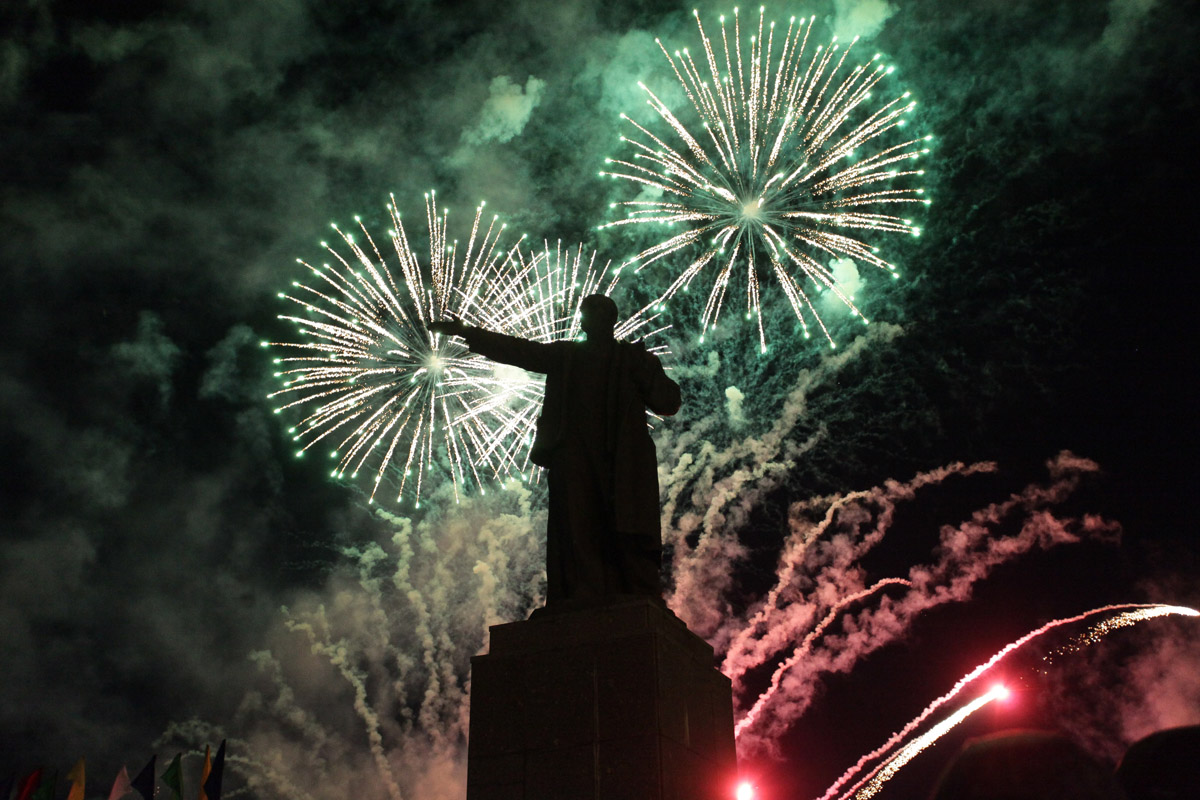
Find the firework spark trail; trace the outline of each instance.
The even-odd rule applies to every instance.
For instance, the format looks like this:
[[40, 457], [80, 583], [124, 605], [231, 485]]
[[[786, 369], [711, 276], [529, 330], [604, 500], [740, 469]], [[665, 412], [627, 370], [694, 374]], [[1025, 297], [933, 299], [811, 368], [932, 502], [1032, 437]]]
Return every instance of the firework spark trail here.
[[[434, 461], [445, 457], [457, 502], [461, 489], [472, 484], [484, 493], [486, 481], [529, 469], [526, 448], [542, 399], [543, 383], [519, 370], [504, 369], [469, 351], [461, 340], [429, 333], [429, 322], [451, 316], [472, 324], [539, 342], [578, 336], [578, 305], [590, 291], [611, 292], [617, 275], [581, 246], [527, 253], [521, 250], [524, 237], [511, 246], [504, 243], [505, 225], [494, 216], [489, 224], [483, 217], [484, 204], [477, 207], [469, 238], [463, 248], [448, 236], [448, 213], [431, 193], [425, 197], [430, 256], [426, 266], [416, 257], [393, 197], [388, 207], [396, 268], [390, 267], [365, 225], [356, 217], [364, 243], [334, 225], [350, 256], [322, 242], [334, 262], [319, 267], [300, 261], [310, 272], [313, 286], [294, 282], [294, 293], [279, 296], [301, 307], [303, 315], [279, 315], [296, 325], [303, 341], [273, 344], [300, 353], [275, 359], [284, 387], [269, 396], [287, 399], [275, 412], [303, 406], [306, 415], [290, 432], [299, 444], [298, 457], [327, 439], [337, 442], [329, 455], [337, 460], [334, 477], [373, 470], [372, 502], [391, 465], [398, 475], [397, 503], [408, 487], [417, 506]], [[653, 315], [638, 313], [621, 323], [618, 336], [652, 336]]]
[[[1097, 469], [1094, 463], [1065, 452], [1049, 464], [1053, 480], [1047, 487], [1032, 485], [1003, 503], [995, 503], [974, 513], [968, 522], [943, 527], [935, 563], [911, 567], [908, 577], [914, 587], [896, 600], [885, 596], [877, 608], [868, 608], [848, 620], [846, 633], [827, 637], [812, 648], [810, 657], [785, 677], [783, 690], [775, 694], [771, 711], [752, 729], [745, 730], [738, 742], [743, 753], [766, 747], [806, 710], [823, 675], [848, 671], [864, 656], [902, 637], [921, 614], [942, 604], [969, 600], [975, 584], [989, 575], [992, 569], [1036, 548], [1045, 549], [1090, 538], [1103, 541], [1117, 534], [1117, 526], [1087, 515], [1080, 519], [1060, 518], [1049, 512], [1045, 505], [1065, 499], [1078, 484], [1081, 474]], [[847, 568], [824, 565], [837, 563], [837, 554], [852, 549], [860, 522], [822, 547], [809, 549], [814, 555], [805, 566], [817, 593], [841, 585]], [[1023, 519], [1018, 533], [999, 536], [998, 525], [1015, 517]], [[850, 570], [860, 569], [851, 563]]]
[[[911, 496], [916, 486], [935, 484], [954, 474], [993, 471], [994, 464], [954, 465], [918, 477], [907, 484], [896, 482], [857, 495], [855, 502], [842, 504], [832, 524], [814, 525], [805, 518], [817, 503], [834, 503], [838, 497], [796, 504], [791, 511], [793, 529], [777, 572], [775, 608], [761, 616], [765, 603], [752, 605], [749, 616], [735, 609], [730, 599], [736, 592], [730, 569], [745, 556], [737, 534], [756, 498], [774, 484], [770, 468], [781, 450], [765, 444], [765, 437], [737, 442], [722, 452], [689, 443], [664, 482], [668, 499], [664, 515], [664, 538], [674, 543], [673, 568], [676, 588], [669, 601], [672, 609], [722, 654], [724, 670], [741, 689], [740, 675], [774, 661], [779, 650], [795, 648], [829, 607], [867, 585], [858, 561], [886, 532], [896, 500]], [[807, 657], [781, 677], [779, 686], [737, 742], [745, 755], [766, 748], [807, 708], [820, 681], [828, 673], [849, 671], [863, 656], [900, 638], [922, 613], [941, 604], [969, 600], [974, 585], [996, 567], [1033, 549], [1115, 536], [1118, 527], [1096, 517], [1058, 518], [1047, 509], [1068, 497], [1083, 476], [1099, 467], [1065, 451], [1047, 464], [1052, 480], [1045, 486], [1032, 484], [1006, 500], [978, 510], [963, 524], [943, 527], [935, 562], [914, 567], [907, 577], [914, 587], [899, 599], [884, 597], [880, 605], [848, 618], [846, 633], [814, 641]], [[804, 374], [792, 398], [797, 406], [803, 406], [805, 388], [836, 374], [836, 366], [824, 365], [820, 377]], [[702, 510], [672, 519], [673, 503], [690, 486], [692, 502]], [[1000, 536], [996, 530], [1015, 519], [1022, 521], [1016, 534]], [[686, 436], [674, 443], [667, 437], [664, 452], [685, 443]], [[690, 547], [686, 537], [698, 534], [698, 540]], [[687, 452], [695, 453], [695, 460], [685, 464]], [[740, 461], [751, 461], [749, 466], [734, 468]], [[715, 478], [718, 468], [728, 477]]]
[[1008, 692], [1004, 687], [995, 687], [961, 708], [910, 743], [903, 748], [875, 773], [866, 780], [864, 785], [854, 787], [850, 792], [858, 791], [853, 796], [854, 800], [866, 800], [876, 794], [885, 782], [914, 757], [973, 714], [990, 703], [1007, 696]]
[[907, 92], [871, 107], [872, 90], [893, 68], [882, 65], [878, 54], [861, 65], [849, 66], [850, 45], [816, 46], [809, 59], [808, 44], [815, 18], [789, 22], [786, 33], [777, 37], [774, 22], [766, 23], [761, 9], [756, 32], [743, 42], [739, 13], [734, 9], [732, 38], [720, 17], [723, 64], [695, 12], [705, 63], [699, 67], [687, 49], [672, 54], [656, 39], [699, 121], [693, 130], [644, 84], [650, 106], [679, 142], [676, 147], [623, 114], [638, 133], [624, 140], [632, 154], [605, 162], [615, 166], [599, 173], [659, 193], [660, 199], [613, 203], [628, 210], [626, 218], [600, 226], [684, 224], [687, 229], [648, 248], [629, 260], [639, 271], [673, 254], [699, 248], [700, 252], [651, 306], [663, 304], [708, 268], [714, 273], [701, 321], [702, 334], [717, 324], [735, 268], [746, 275], [746, 318], [756, 320], [761, 353], [766, 351], [759, 274], [773, 274], [808, 338], [810, 315], [832, 346], [836, 346], [803, 284], [834, 294], [857, 318], [868, 321], [820, 257], [853, 258], [897, 275], [896, 268], [858, 236], [879, 233], [921, 233], [913, 221], [885, 212], [892, 204], [930, 204], [922, 188], [910, 185], [925, 173], [913, 163], [927, 152], [930, 136], [907, 139], [887, 134], [903, 127], [916, 105]]
[[[285, 680], [283, 664], [269, 651], [256, 651], [250, 654], [250, 659], [255, 665], [260, 673], [268, 678], [274, 692], [274, 699], [271, 705], [272, 712], [281, 718], [286, 719], [290, 728], [299, 734], [300, 738], [308, 744], [307, 755], [315, 761], [320, 762], [322, 752], [329, 747], [336, 747], [326, 728], [306, 709], [298, 702], [294, 690]], [[193, 737], [193, 741], [206, 741], [205, 737]]]
[[[677, 434], [666, 431], [659, 441], [660, 463], [673, 465], [669, 471], [660, 473], [660, 484], [664, 498], [662, 520], [664, 543], [671, 548], [674, 588], [668, 600], [673, 610], [695, 631], [723, 653], [733, 632], [727, 623], [737, 617], [728, 600], [733, 571], [744, 555], [737, 534], [758, 497], [784, 479], [795, 467], [798, 459], [821, 441], [824, 433], [819, 430], [798, 445], [793, 439], [794, 428], [807, 415], [809, 394], [834, 381], [843, 368], [854, 361], [866, 348], [883, 344], [900, 335], [899, 327], [880, 323], [842, 350], [824, 355], [815, 367], [799, 371], [793, 388], [784, 397], [778, 416], [764, 433], [739, 440], [720, 450], [703, 437], [720, 422], [712, 418], [699, 419]], [[688, 536], [699, 536], [695, 546], [688, 543]]]
[[[796, 503], [790, 509], [791, 534], [782, 546], [775, 587], [744, 612], [732, 600], [741, 593], [733, 578], [746, 553], [739, 535], [759, 497], [771, 490], [802, 454], [821, 440], [819, 429], [807, 442], [795, 443], [794, 428], [807, 412], [808, 394], [835, 380], [841, 369], [865, 349], [901, 332], [893, 326], [874, 325], [849, 348], [825, 355], [812, 369], [801, 371], [769, 430], [719, 448], [704, 439], [707, 431], [721, 424], [716, 415], [698, 420], [678, 434], [668, 428], [659, 436], [660, 476], [664, 497], [662, 524], [665, 542], [670, 547], [673, 584], [667, 603], [693, 630], [710, 642], [723, 660], [722, 670], [742, 689], [741, 674], [774, 661], [778, 652], [795, 648], [830, 607], [868, 585], [858, 561], [890, 526], [894, 506], [924, 486], [937, 484], [953, 476], [993, 473], [995, 464], [950, 465], [903, 482], [891, 481], [869, 491]], [[914, 588], [897, 601], [885, 596], [879, 607], [847, 619], [847, 633], [813, 643], [808, 656], [781, 677], [780, 686], [737, 742], [743, 755], [765, 748], [803, 712], [824, 674], [849, 671], [865, 655], [902, 637], [920, 613], [943, 603], [968, 600], [974, 583], [986, 577], [992, 568], [1036, 548], [1116, 536], [1117, 526], [1095, 517], [1058, 518], [1047, 509], [1067, 499], [1085, 475], [1098, 471], [1096, 463], [1065, 451], [1047, 462], [1049, 485], [1030, 484], [1004, 501], [988, 505], [957, 526], [944, 526], [936, 562], [914, 567], [907, 577]], [[1000, 525], [1020, 524], [1015, 535], [997, 536]], [[693, 370], [704, 380], [718, 363]], [[810, 522], [812, 512], [826, 512], [821, 523]]]
[[[254, 731], [244, 749], [256, 757], [239, 771], [261, 796], [331, 798], [351, 795], [369, 800], [462, 795], [468, 722], [469, 659], [487, 644], [487, 624], [526, 617], [545, 577], [537, 549], [531, 490], [514, 479], [498, 492], [466, 498], [461, 505], [438, 501], [417, 522], [376, 508], [377, 541], [344, 550], [344, 560], [320, 595], [299, 598], [281, 619], [280, 648], [252, 656], [268, 683], [267, 691], [249, 690], [235, 724]], [[178, 736], [193, 744], [211, 739], [212, 730], [187, 732], [178, 723]], [[450, 485], [442, 485], [434, 499], [446, 501], [453, 495]], [[353, 714], [344, 713], [347, 696]]]
[[[313, 653], [325, 656], [354, 690], [354, 709], [362, 720], [366, 729], [369, 748], [377, 768], [378, 773], [392, 800], [403, 800], [403, 796], [392, 772], [387, 753], [384, 749], [379, 717], [369, 700], [366, 684], [366, 675], [352, 664], [348, 644], [344, 641], [332, 642], [325, 638], [327, 630], [324, 635], [318, 633], [313, 623], [289, 619], [285, 622], [289, 630], [303, 633], [308, 636]], [[323, 621], [324, 607], [318, 610]]]
[[815, 640], [831, 625], [848, 606], [871, 595], [885, 587], [899, 585], [911, 587], [911, 583], [905, 579], [891, 578], [882, 580], [867, 588], [841, 599], [815, 628], [809, 632], [789, 657], [778, 666], [773, 674], [769, 687], [762, 693], [751, 708], [736, 724], [734, 732], [735, 738], [739, 736], [743, 730], [751, 726], [778, 690], [783, 676], [788, 670], [806, 656]]
[[[915, 718], [894, 734], [880, 747], [864, 755], [826, 790], [820, 800], [829, 800], [869, 763], [885, 755], [924, 722], [934, 713], [1007, 656], [1031, 641], [1057, 628], [1079, 622], [1090, 617], [1114, 611], [1120, 613], [1091, 627], [1079, 640], [1091, 644], [1115, 630], [1147, 620], [1170, 615], [1200, 616], [1200, 612], [1187, 607], [1158, 604], [1113, 604], [1090, 610], [1077, 615], [1052, 621], [1028, 633], [1007, 645], [954, 684], [950, 691], [935, 700]], [[873, 771], [863, 781], [871, 779]], [[846, 793], [855, 791], [856, 785]]]
[[[1053, 663], [1055, 657], [1076, 652], [1099, 641], [1110, 633], [1148, 619], [1171, 615], [1200, 616], [1200, 612], [1189, 607], [1158, 604], [1147, 604], [1143, 606], [1131, 605], [1134, 610], [1124, 612], [1094, 625], [1081, 634], [1075, 637], [1067, 644], [1053, 650], [1042, 659], [1048, 663]], [[1121, 606], [1111, 606], [1095, 611], [1112, 610]]]
[[[832, 497], [820, 497], [793, 504], [789, 514], [791, 533], [784, 544], [774, 586], [769, 590], [760, 608], [730, 642], [721, 670], [736, 682], [747, 669], [762, 663], [795, 640], [798, 620], [795, 612], [781, 606], [781, 600], [790, 605], [797, 601], [795, 582], [818, 566], [825, 573], [837, 573], [831, 582], [816, 581], [828, 590], [856, 562], [881, 540], [891, 526], [899, 502], [912, 500], [921, 488], [940, 484], [952, 476], [964, 477], [995, 472], [998, 466], [993, 462], [980, 462], [969, 465], [957, 463], [919, 474], [908, 482], [888, 481], [883, 487]], [[828, 551], [832, 559], [823, 564], [805, 563], [809, 548], [827, 537], [857, 511], [868, 506], [878, 507], [873, 528], [864, 534], [856, 530], [851, 547]], [[854, 590], [852, 582], [849, 586], [837, 585], [835, 591], [813, 592], [813, 617], [819, 611], [823, 595], [837, 597]], [[819, 511], [824, 506], [821, 522], [813, 525], [806, 520], [806, 512]]]

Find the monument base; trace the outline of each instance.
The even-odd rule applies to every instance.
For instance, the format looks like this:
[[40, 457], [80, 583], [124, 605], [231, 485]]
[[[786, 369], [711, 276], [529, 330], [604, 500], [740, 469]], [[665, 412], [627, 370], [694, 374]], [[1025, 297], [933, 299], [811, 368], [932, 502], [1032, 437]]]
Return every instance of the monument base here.
[[664, 606], [646, 598], [633, 598], [595, 608], [536, 614], [531, 620], [491, 626], [489, 653], [472, 658], [470, 737], [469, 735], [467, 800], [730, 800], [734, 796], [736, 772], [730, 680], [713, 667], [713, 649]]

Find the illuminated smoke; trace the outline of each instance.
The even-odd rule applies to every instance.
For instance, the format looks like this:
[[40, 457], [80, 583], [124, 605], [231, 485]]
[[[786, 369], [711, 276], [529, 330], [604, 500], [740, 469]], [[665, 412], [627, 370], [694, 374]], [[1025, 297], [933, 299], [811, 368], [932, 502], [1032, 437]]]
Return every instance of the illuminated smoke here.
[[[970, 599], [974, 585], [998, 566], [1029, 552], [1092, 538], [1113, 539], [1118, 527], [1095, 517], [1058, 517], [1050, 508], [1068, 498], [1084, 475], [1097, 470], [1095, 463], [1064, 452], [1048, 463], [1050, 482], [1030, 485], [1005, 500], [982, 507], [961, 524], [943, 526], [933, 560], [910, 567], [905, 575], [883, 583], [867, 575], [860, 562], [888, 534], [898, 506], [953, 476], [963, 478], [996, 471], [994, 463], [955, 464], [868, 490], [792, 502], [789, 515], [790, 532], [781, 543], [774, 584], [755, 602], [738, 606], [734, 567], [746, 558], [739, 532], [756, 503], [803, 450], [792, 444], [782, 446], [789, 407], [804, 408], [806, 386], [824, 382], [838, 367], [833, 362], [802, 378], [775, 426], [763, 436], [741, 440], [719, 451], [710, 445], [696, 446], [687, 434], [661, 439], [672, 469], [667, 474], [664, 537], [672, 546], [674, 590], [668, 604], [696, 631], [712, 642], [722, 660], [722, 670], [733, 680], [738, 711], [739, 750], [744, 755], [773, 750], [773, 742], [804, 713], [826, 674], [850, 671], [863, 656], [901, 639], [924, 612], [942, 604]], [[747, 672], [766, 667], [774, 672], [767, 690], [754, 695], [742, 680]], [[876, 595], [879, 600], [854, 613], [849, 606]], [[842, 630], [829, 632], [836, 621]]]

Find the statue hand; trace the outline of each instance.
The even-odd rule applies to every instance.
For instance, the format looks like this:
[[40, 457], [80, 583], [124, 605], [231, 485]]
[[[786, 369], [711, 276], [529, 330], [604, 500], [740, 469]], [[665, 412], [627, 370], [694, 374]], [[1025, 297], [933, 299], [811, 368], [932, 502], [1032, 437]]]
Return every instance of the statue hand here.
[[462, 336], [467, 328], [461, 321], [451, 318], [433, 321], [429, 324], [428, 328], [431, 332], [441, 334], [457, 336]]

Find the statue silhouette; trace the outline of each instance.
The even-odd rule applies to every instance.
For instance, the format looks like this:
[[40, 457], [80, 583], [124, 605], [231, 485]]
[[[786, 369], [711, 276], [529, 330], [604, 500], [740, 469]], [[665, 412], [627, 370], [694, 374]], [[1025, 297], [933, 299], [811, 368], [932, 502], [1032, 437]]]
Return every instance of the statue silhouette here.
[[586, 342], [539, 343], [466, 325], [456, 320], [435, 321], [428, 326], [432, 332], [463, 337], [472, 351], [496, 361], [546, 375], [545, 399], [530, 456], [532, 461], [548, 470], [547, 573], [547, 608], [591, 604], [630, 594], [661, 599], [660, 579], [661, 535], [656, 453], [645, 422], [645, 408], [661, 415], [673, 415], [681, 406], [679, 386], [667, 377], [658, 358], [647, 352], [642, 344], [615, 340], [616, 304], [605, 295], [590, 295], [581, 302], [581, 313]]

